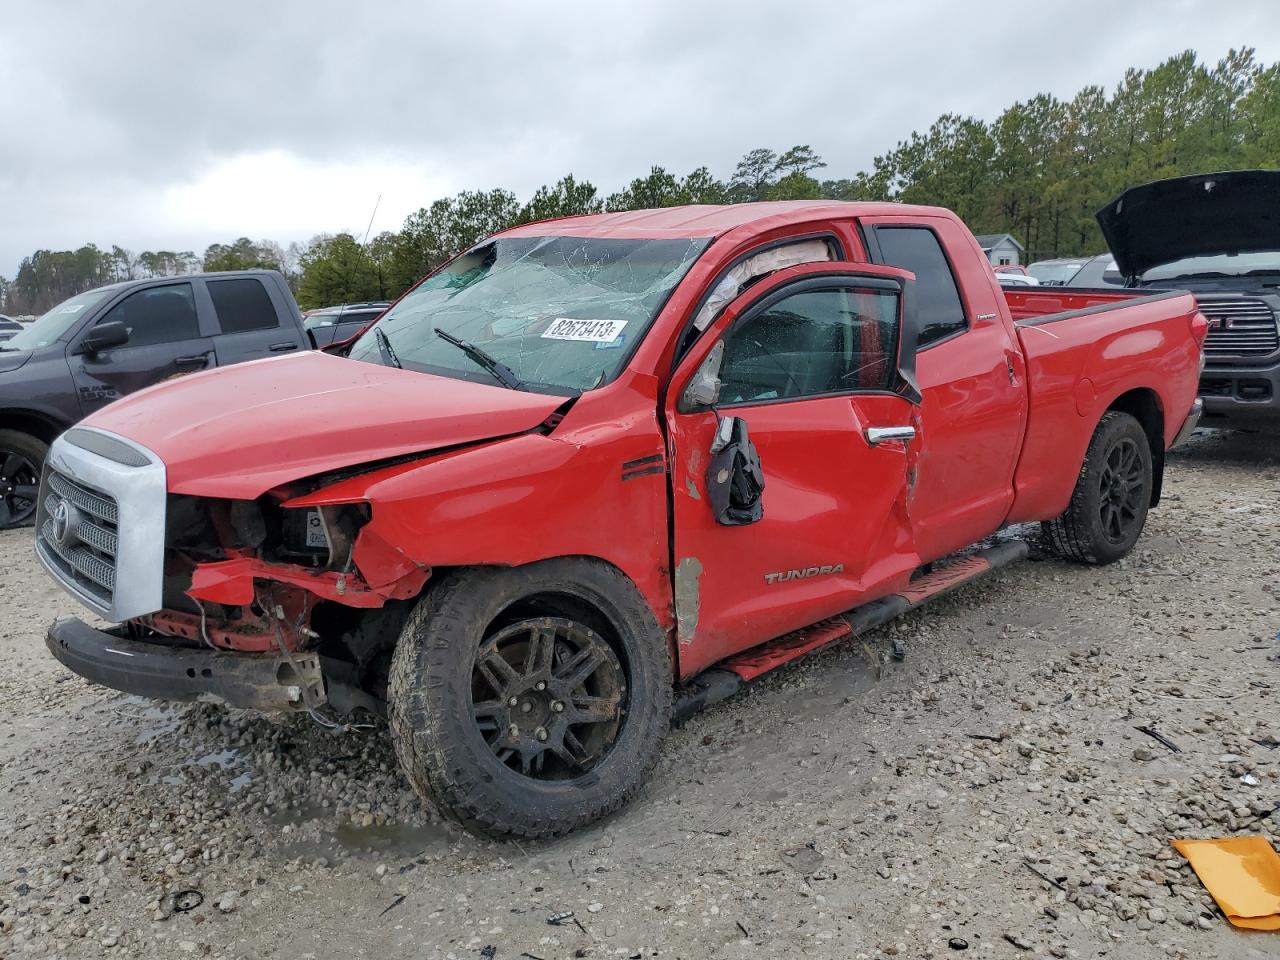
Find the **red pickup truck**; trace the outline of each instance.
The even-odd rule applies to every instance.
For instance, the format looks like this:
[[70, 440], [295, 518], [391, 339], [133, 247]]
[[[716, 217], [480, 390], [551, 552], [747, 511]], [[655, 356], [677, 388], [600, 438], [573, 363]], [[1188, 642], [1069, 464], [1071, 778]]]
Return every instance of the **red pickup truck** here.
[[71, 617], [50, 626], [48, 648], [74, 672], [111, 687], [161, 699], [215, 698], [240, 707], [305, 711], [328, 725], [359, 711], [386, 715], [402, 767], [420, 793], [475, 830], [532, 837], [557, 835], [619, 808], [642, 784], [671, 722], [784, 662], [867, 629], [1026, 553], [1025, 541], [990, 536], [1008, 525], [1040, 520], [1052, 545], [1072, 559], [1105, 564], [1129, 553], [1159, 495], [1165, 451], [1194, 426], [1205, 323], [1189, 294], [1118, 291], [1074, 308], [1057, 291], [1002, 290], [965, 225], [946, 209], [869, 203], [786, 202], [604, 214], [525, 225], [486, 239], [420, 283], [339, 354], [310, 353], [194, 375], [120, 400], [66, 433], [52, 446], [42, 481], [35, 548], [50, 574], [116, 628], [99, 630]]

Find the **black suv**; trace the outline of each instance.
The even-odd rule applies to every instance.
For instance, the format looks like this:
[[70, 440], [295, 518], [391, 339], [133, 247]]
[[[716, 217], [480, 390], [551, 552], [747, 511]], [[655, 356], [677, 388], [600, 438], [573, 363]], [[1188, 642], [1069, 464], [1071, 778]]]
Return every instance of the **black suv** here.
[[304, 325], [315, 347], [322, 348], [344, 341], [353, 337], [391, 305], [389, 301], [376, 301], [332, 306], [309, 311], [304, 314]]

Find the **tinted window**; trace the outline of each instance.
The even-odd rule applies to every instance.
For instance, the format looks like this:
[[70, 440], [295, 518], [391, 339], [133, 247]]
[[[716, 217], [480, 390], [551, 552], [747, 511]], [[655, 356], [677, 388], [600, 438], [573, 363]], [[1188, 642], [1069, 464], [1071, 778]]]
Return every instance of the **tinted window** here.
[[208, 281], [208, 288], [222, 332], [233, 333], [272, 328], [278, 326], [276, 311], [264, 286], [259, 280], [252, 278], [233, 279]]
[[912, 271], [916, 276], [917, 307], [920, 326], [918, 345], [922, 347], [966, 328], [966, 319], [956, 282], [936, 235], [926, 228], [877, 227], [875, 234], [885, 264]]
[[117, 321], [122, 322], [129, 331], [128, 347], [134, 347], [196, 339], [200, 335], [191, 284], [182, 283], [141, 290], [128, 296], [104, 315], [97, 325]]
[[898, 338], [898, 295], [890, 291], [853, 288], [796, 292], [736, 325], [726, 338], [720, 399], [722, 403], [751, 402], [817, 395], [841, 391], [889, 389], [893, 377]]

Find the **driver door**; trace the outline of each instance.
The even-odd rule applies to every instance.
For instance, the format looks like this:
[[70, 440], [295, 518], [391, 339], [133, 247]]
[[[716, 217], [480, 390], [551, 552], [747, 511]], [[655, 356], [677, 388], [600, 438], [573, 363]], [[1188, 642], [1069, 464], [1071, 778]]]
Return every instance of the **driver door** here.
[[[123, 345], [94, 354], [74, 347], [68, 357], [82, 412], [85, 416], [119, 397], [159, 382], [214, 366], [213, 342], [211, 337], [201, 335], [195, 299], [190, 282], [176, 282], [142, 289], [131, 293], [105, 313], [94, 326], [116, 321], [123, 322], [130, 337]], [[94, 327], [88, 327], [81, 336], [87, 335]]]
[[894, 268], [848, 263], [819, 263], [785, 269], [752, 287], [724, 310], [678, 367], [664, 410], [673, 449], [673, 572], [681, 673], [687, 676], [727, 656], [841, 612], [903, 585], [920, 562], [914, 547], [910, 505], [915, 466], [922, 450], [914, 372], [913, 275]]

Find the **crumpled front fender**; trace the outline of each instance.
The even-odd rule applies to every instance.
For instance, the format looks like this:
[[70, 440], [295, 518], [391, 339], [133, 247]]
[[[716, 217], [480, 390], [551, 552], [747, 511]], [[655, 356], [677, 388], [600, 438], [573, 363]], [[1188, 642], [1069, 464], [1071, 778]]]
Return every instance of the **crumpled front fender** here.
[[254, 580], [267, 580], [299, 587], [323, 599], [358, 608], [378, 608], [391, 599], [407, 599], [419, 593], [430, 575], [430, 570], [416, 565], [398, 565], [385, 559], [374, 547], [365, 551], [374, 584], [362, 575], [365, 569], [357, 559], [358, 573], [316, 571], [297, 565], [271, 563], [255, 558], [240, 558], [198, 565], [193, 571], [192, 582], [187, 594], [194, 599], [234, 606], [244, 606], [254, 602]]

